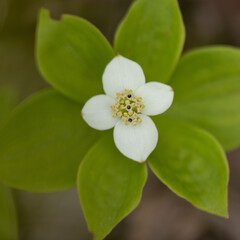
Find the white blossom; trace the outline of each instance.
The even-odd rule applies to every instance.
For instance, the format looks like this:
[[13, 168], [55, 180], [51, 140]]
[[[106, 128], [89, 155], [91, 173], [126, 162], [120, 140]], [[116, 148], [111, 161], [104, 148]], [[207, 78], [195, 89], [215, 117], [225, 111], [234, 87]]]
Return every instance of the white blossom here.
[[158, 132], [156, 127], [150, 116], [157, 115], [163, 113], [171, 106], [174, 95], [173, 89], [168, 85], [158, 82], [151, 82], [145, 83], [145, 78], [144, 73], [140, 65], [133, 61], [118, 55], [107, 65], [103, 75], [103, 87], [106, 95], [98, 95], [93, 97], [87, 101], [82, 110], [83, 119], [93, 128], [100, 130], [106, 130], [114, 127], [114, 141], [116, 146], [122, 154], [131, 159], [140, 162], [144, 162], [155, 148], [158, 140]]

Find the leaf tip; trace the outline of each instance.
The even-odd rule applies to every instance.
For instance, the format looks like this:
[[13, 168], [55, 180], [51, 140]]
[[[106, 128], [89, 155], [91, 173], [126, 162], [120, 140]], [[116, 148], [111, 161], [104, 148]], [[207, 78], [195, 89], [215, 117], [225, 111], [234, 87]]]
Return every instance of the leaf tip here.
[[40, 8], [39, 11], [39, 16], [40, 20], [42, 18], [50, 18], [50, 11], [48, 9], [44, 8]]
[[215, 212], [215, 216], [216, 214], [218, 216], [229, 220], [230, 219], [229, 214], [228, 207], [227, 207], [223, 209], [218, 211], [219, 212]]
[[222, 217], [226, 218], [226, 219], [230, 220], [229, 212], [227, 208]]

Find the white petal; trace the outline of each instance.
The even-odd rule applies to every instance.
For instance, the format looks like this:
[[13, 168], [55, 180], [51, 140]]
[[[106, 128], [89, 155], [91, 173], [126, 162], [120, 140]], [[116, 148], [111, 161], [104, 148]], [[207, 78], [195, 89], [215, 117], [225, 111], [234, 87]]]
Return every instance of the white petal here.
[[158, 140], [158, 132], [156, 127], [154, 123], [150, 117], [141, 114], [142, 122], [136, 126], [129, 125], [127, 126], [120, 120], [116, 125], [114, 129], [114, 140], [117, 147], [122, 154], [129, 158], [138, 162], [144, 162], [155, 148]]
[[88, 124], [90, 126], [93, 128], [100, 130], [106, 130], [111, 128], [115, 126], [115, 125], [119, 119], [119, 118], [112, 118], [113, 110], [109, 107], [115, 103], [115, 100], [111, 97], [104, 95], [97, 95], [88, 100], [84, 106], [82, 110], [82, 114], [83, 118]]
[[139, 64], [135, 62], [123, 57], [119, 55], [118, 55], [108, 64], [104, 72], [103, 77], [103, 87], [106, 94], [110, 96], [115, 97], [117, 92], [122, 92], [126, 89], [133, 90], [134, 92], [137, 88], [145, 83], [145, 77], [142, 69]]
[[173, 89], [169, 86], [165, 84], [157, 82], [150, 82], [141, 86], [136, 90], [135, 95], [138, 97], [142, 97], [142, 103], [146, 106], [143, 110], [143, 114], [150, 115], [157, 115], [162, 113], [166, 111], [171, 105], [173, 101], [174, 93]]

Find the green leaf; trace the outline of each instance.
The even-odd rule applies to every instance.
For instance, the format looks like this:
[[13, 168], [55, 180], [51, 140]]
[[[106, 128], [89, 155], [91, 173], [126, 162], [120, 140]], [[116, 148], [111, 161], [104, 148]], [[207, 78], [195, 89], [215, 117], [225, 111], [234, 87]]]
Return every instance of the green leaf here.
[[182, 50], [185, 36], [184, 27], [178, 5], [177, 0], [137, 0], [133, 4], [118, 30], [115, 37], [115, 50], [124, 56], [129, 58], [139, 63], [142, 67], [146, 76], [147, 81], [154, 81], [167, 82], [171, 74], [174, 69]]
[[90, 129], [80, 116], [82, 106], [66, 98], [54, 90], [47, 90], [31, 98], [23, 104], [18, 107], [9, 118], [7, 122], [0, 131], [0, 180], [7, 185], [17, 188], [31, 191], [44, 192], [66, 189], [75, 186], [77, 177], [78, 166], [83, 157], [90, 147], [97, 136], [97, 131]]
[[112, 134], [105, 136], [93, 146], [84, 159], [80, 166], [78, 178], [78, 185], [81, 204], [88, 224], [89, 229], [93, 234], [95, 240], [101, 240], [108, 234], [117, 223], [131, 212], [139, 203], [141, 198], [142, 190], [147, 178], [147, 170], [146, 165], [135, 162], [123, 156], [116, 148], [113, 142]]
[[10, 112], [16, 104], [17, 100], [16, 93], [10, 89], [9, 88], [1, 87], [0, 90], [0, 122], [4, 120], [4, 119]]
[[80, 18], [68, 15], [64, 15], [60, 21], [51, 20], [47, 10], [42, 9], [39, 16], [39, 20], [37, 32], [37, 58], [39, 67], [42, 74], [48, 82], [65, 95], [77, 101], [84, 102], [93, 96], [99, 94], [102, 90], [102, 75], [106, 66], [110, 60], [114, 57], [114, 53], [110, 45], [100, 32], [92, 25], [88, 22]]
[[3, 240], [17, 240], [18, 237], [17, 224], [16, 214], [15, 207], [11, 192], [9, 189], [0, 184], [0, 239]]
[[198, 128], [182, 122], [169, 118], [160, 117], [155, 121], [156, 123], [160, 134], [158, 144], [149, 161], [150, 166], [154, 173], [174, 192], [187, 200], [200, 209], [210, 213], [225, 217], [228, 217], [227, 205], [228, 166], [225, 155], [221, 147], [215, 139], [208, 133]]
[[175, 94], [174, 104], [167, 114], [191, 123], [209, 131], [211, 133], [219, 140], [224, 147], [225, 150], [231, 150], [240, 146], [240, 59], [240, 50], [228, 47], [208, 47], [189, 52], [181, 59], [173, 76], [169, 84], [176, 89]]

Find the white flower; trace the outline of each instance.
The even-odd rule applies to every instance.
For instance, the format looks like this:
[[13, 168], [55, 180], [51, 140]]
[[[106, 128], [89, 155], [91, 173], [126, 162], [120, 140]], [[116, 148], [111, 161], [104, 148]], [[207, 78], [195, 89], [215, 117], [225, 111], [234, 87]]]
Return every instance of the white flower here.
[[121, 153], [131, 159], [140, 162], [144, 162], [157, 145], [158, 137], [158, 132], [153, 120], [147, 115], [157, 115], [166, 111], [172, 104], [174, 94], [173, 90], [170, 86], [157, 82], [151, 82], [145, 83], [145, 77], [142, 68], [135, 62], [121, 56], [116, 56], [107, 66], [103, 75], [103, 87], [106, 95], [97, 95], [88, 100], [82, 110], [83, 119], [93, 128], [100, 130], [106, 130], [114, 127], [114, 138], [115, 144]]

